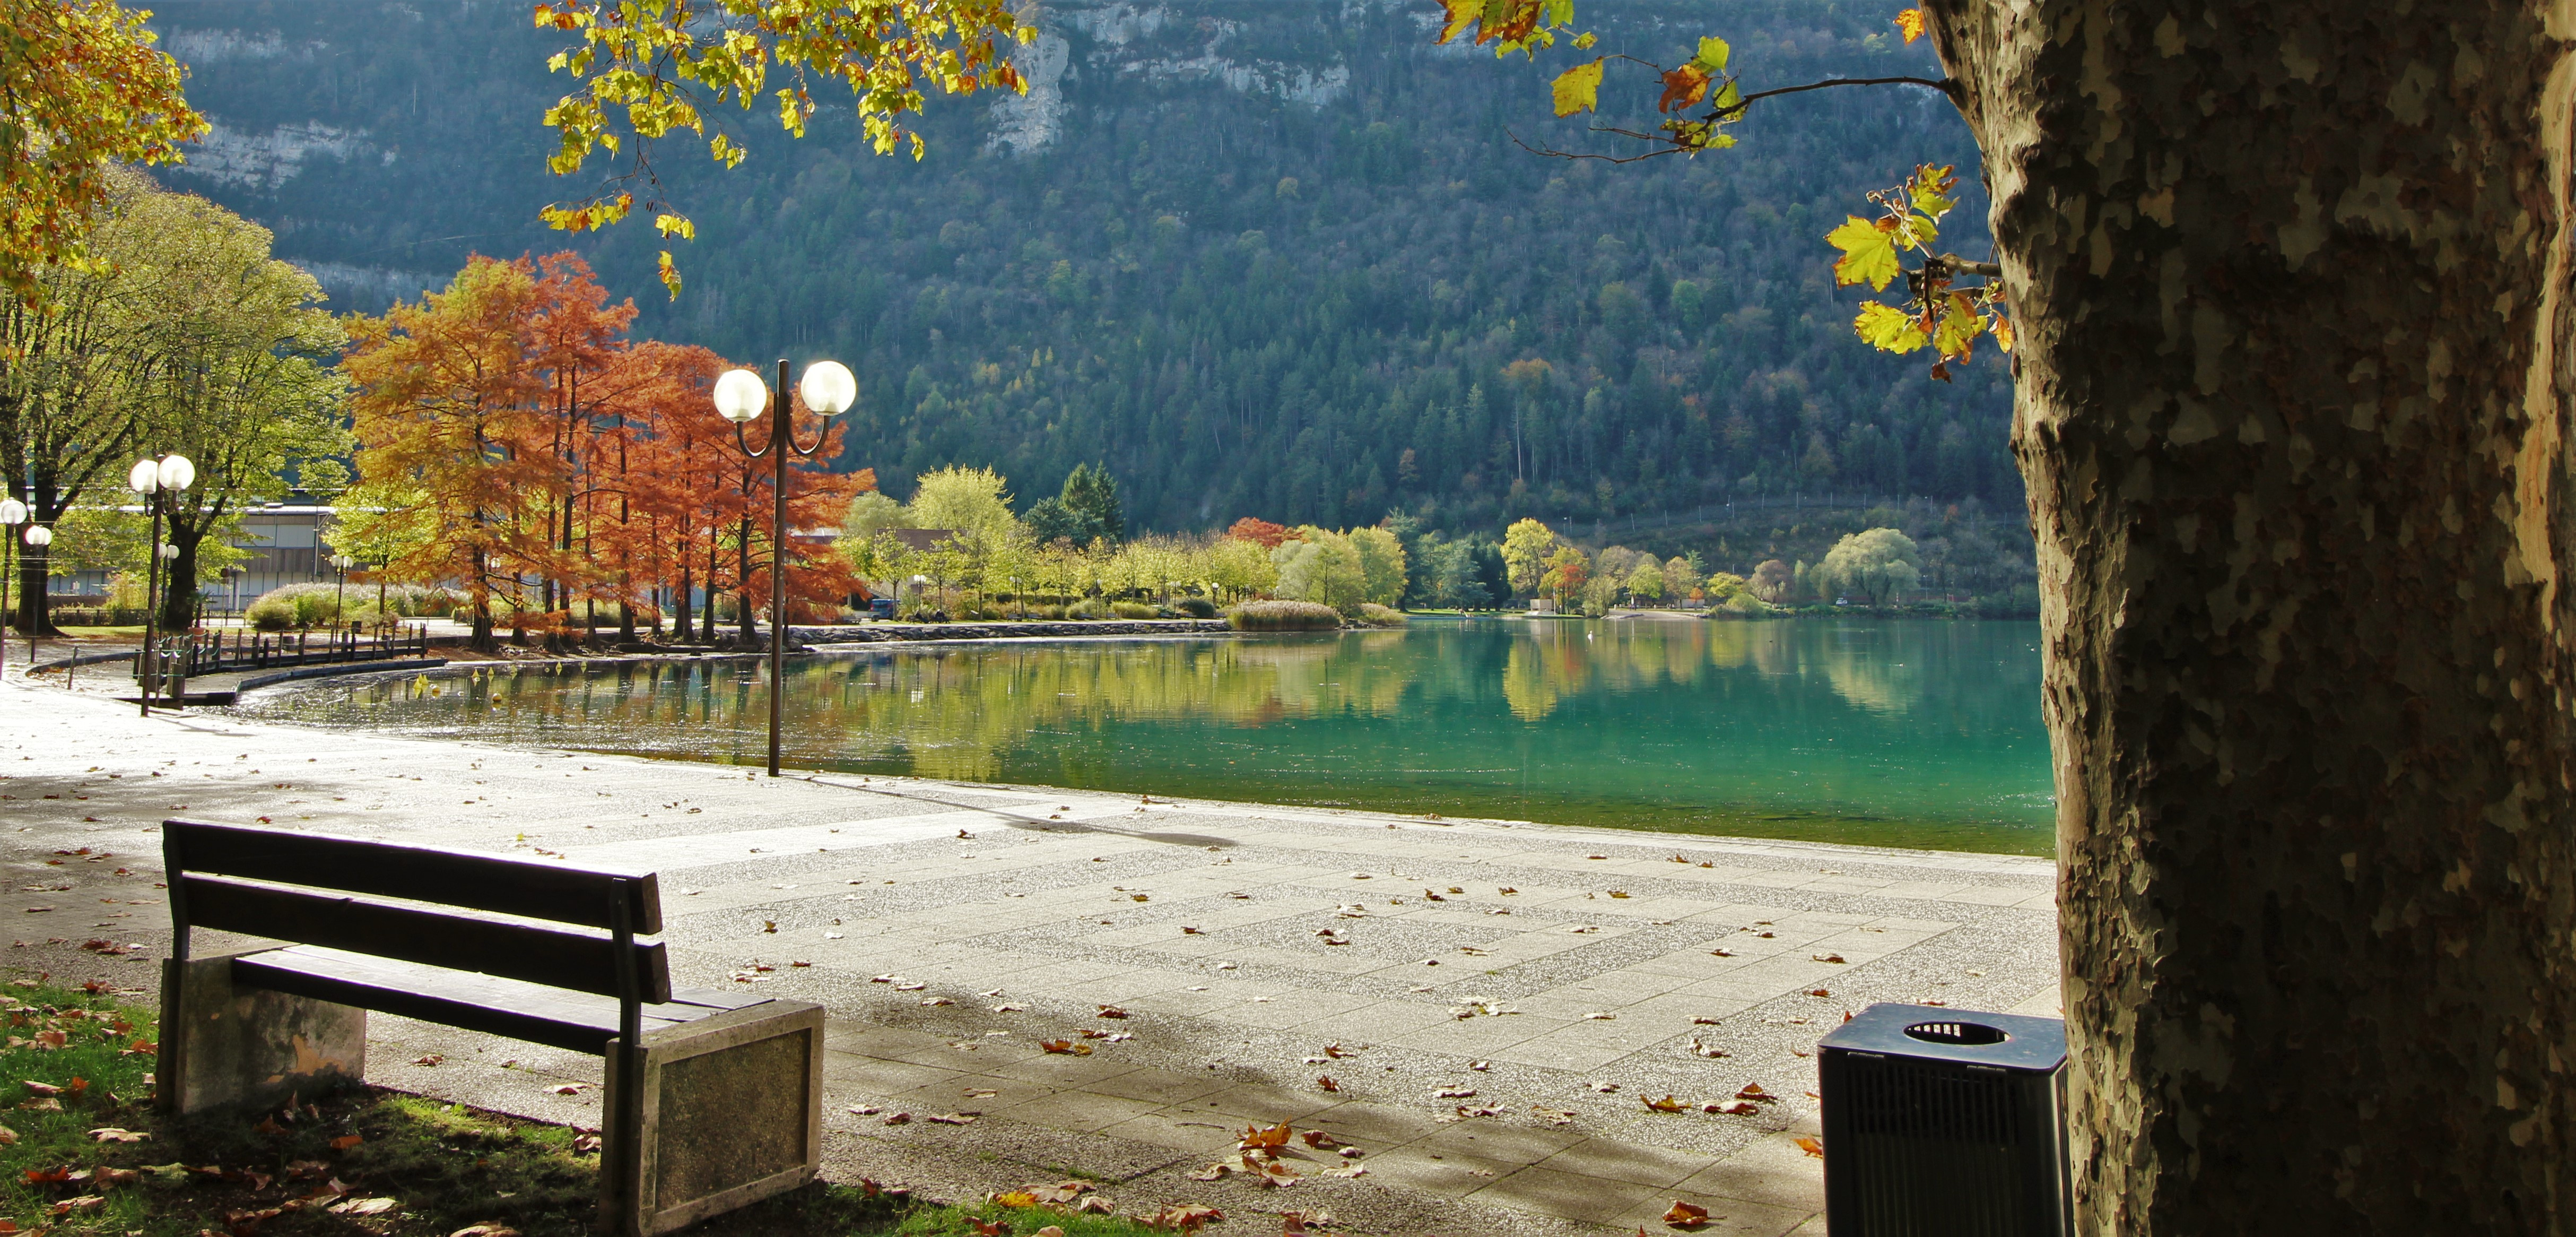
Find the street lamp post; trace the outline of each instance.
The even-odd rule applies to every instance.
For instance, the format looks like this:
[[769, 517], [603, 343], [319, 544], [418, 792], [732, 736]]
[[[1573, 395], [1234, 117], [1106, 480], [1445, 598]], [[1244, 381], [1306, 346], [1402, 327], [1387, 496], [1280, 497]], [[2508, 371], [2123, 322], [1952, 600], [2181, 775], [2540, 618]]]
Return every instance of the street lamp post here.
[[[35, 525], [28, 528], [22, 538], [31, 551], [30, 558], [36, 557], [33, 551], [47, 550], [53, 538], [52, 530], [47, 526]], [[31, 675], [35, 666], [37, 631], [39, 624], [31, 621], [26, 624], [26, 636], [29, 642], [28, 658]], [[21, 598], [23, 602], [32, 608], [34, 603], [31, 599]]]
[[5, 633], [7, 624], [9, 588], [14, 581], [14, 552], [17, 540], [17, 526], [27, 521], [29, 513], [25, 504], [14, 498], [0, 497], [0, 538], [5, 538], [5, 542], [0, 542], [0, 678], [5, 676]]
[[[738, 447], [750, 458], [769, 458], [773, 467], [773, 499], [771, 640], [768, 670], [768, 775], [779, 776], [783, 694], [783, 666], [787, 636], [786, 574], [788, 545], [787, 463], [790, 456], [811, 457], [823, 447], [821, 438], [810, 448], [795, 443], [787, 397], [789, 361], [777, 361], [775, 386], [765, 386], [757, 373], [746, 369], [732, 369], [718, 378], [712, 395], [719, 414], [736, 426]], [[846, 410], [856, 397], [856, 379], [846, 367], [829, 359], [808, 365], [797, 389], [810, 410], [826, 418]], [[775, 407], [767, 447], [751, 449], [743, 427], [761, 416], [765, 405]]]
[[329, 562], [334, 566], [337, 583], [335, 591], [334, 626], [345, 621], [345, 587], [347, 574], [357, 561], [347, 554], [333, 555]]
[[194, 482], [194, 465], [185, 457], [174, 453], [136, 461], [129, 473], [129, 487], [142, 496], [150, 522], [150, 555], [147, 565], [146, 629], [143, 644], [137, 655], [138, 693], [142, 716], [149, 717], [151, 692], [158, 682], [155, 644], [157, 639], [157, 610], [164, 548], [160, 542], [161, 516], [169, 496], [187, 490]]

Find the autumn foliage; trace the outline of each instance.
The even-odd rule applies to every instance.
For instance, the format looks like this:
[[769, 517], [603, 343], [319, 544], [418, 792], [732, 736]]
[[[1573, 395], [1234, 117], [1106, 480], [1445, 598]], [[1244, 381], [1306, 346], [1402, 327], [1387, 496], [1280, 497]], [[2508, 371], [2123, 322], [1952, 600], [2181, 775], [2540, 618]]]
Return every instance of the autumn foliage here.
[[[346, 360], [361, 475], [370, 492], [412, 494], [424, 509], [420, 535], [393, 547], [383, 569], [391, 579], [448, 585], [463, 593], [478, 642], [489, 644], [496, 623], [548, 635], [606, 614], [630, 637], [640, 616], [658, 626], [667, 607], [686, 623], [691, 588], [766, 598], [773, 528], [770, 465], [745, 458], [710, 401], [711, 385], [730, 364], [706, 349], [626, 339], [632, 301], [613, 304], [580, 258], [560, 254], [508, 262], [477, 256], [443, 290], [352, 325], [357, 345]], [[833, 474], [824, 464], [838, 454], [840, 432], [793, 408], [803, 441], [826, 435], [821, 453], [790, 465], [790, 530], [836, 528], [850, 497], [873, 487], [873, 473]], [[839, 557], [791, 539], [790, 598], [798, 619], [830, 615], [854, 585]]]
[[1299, 535], [1292, 528], [1255, 517], [1247, 516], [1238, 520], [1228, 530], [1227, 537], [1260, 545], [1265, 549], [1272, 549]]

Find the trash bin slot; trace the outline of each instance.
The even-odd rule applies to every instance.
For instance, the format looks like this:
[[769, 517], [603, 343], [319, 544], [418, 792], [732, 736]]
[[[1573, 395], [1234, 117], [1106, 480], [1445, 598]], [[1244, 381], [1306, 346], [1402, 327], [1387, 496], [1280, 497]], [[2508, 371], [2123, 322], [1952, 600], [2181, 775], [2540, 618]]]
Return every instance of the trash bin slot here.
[[1967, 1046], [1983, 1046], [2004, 1043], [2012, 1037], [2001, 1029], [1987, 1024], [1963, 1021], [1919, 1022], [1904, 1028], [1904, 1035], [1922, 1042]]

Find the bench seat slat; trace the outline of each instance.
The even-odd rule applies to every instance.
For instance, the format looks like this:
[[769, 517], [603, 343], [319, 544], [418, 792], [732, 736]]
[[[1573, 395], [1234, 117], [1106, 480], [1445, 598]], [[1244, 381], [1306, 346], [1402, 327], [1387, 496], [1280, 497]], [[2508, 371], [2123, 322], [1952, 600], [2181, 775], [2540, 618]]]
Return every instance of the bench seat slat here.
[[[477, 972], [580, 993], [614, 996], [614, 941], [569, 930], [485, 920], [356, 899], [257, 886], [223, 878], [173, 874], [174, 891], [184, 896], [192, 926], [327, 947], [457, 971]], [[631, 944], [646, 1006], [668, 1001], [671, 995], [665, 946], [656, 942]]]
[[[614, 998], [578, 993], [489, 975], [457, 971], [324, 947], [297, 945], [240, 956], [232, 962], [235, 983], [601, 1056], [618, 1030], [618, 1003]], [[642, 1030], [649, 1032], [766, 1000], [736, 993], [693, 990], [666, 1002], [643, 1005]]]
[[610, 912], [623, 875], [632, 931], [649, 936], [662, 931], [656, 877], [649, 873], [620, 874], [522, 858], [297, 831], [224, 825], [173, 819], [163, 822], [165, 869], [170, 873], [195, 872], [420, 901], [596, 928], [611, 928]]

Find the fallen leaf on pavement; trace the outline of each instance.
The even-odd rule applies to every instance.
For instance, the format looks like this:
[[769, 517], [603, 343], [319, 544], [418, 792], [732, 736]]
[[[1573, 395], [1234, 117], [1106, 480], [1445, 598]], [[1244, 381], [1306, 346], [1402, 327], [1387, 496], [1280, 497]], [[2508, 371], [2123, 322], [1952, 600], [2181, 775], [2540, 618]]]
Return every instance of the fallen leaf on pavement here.
[[1664, 1223], [1671, 1227], [1688, 1229], [1705, 1225], [1710, 1217], [1707, 1209], [1684, 1201], [1676, 1200], [1662, 1218]]
[[1816, 1158], [1824, 1158], [1824, 1146], [1820, 1140], [1814, 1137], [1802, 1136], [1793, 1140], [1795, 1145], [1809, 1156]]
[[1212, 1222], [1222, 1221], [1226, 1216], [1217, 1208], [1189, 1205], [1165, 1206], [1153, 1216], [1142, 1221], [1145, 1226], [1153, 1229], [1183, 1233], [1194, 1233]]
[[1658, 1112], [1677, 1113], [1684, 1111], [1687, 1106], [1672, 1095], [1668, 1094], [1660, 1099], [1640, 1098], [1649, 1110]]

